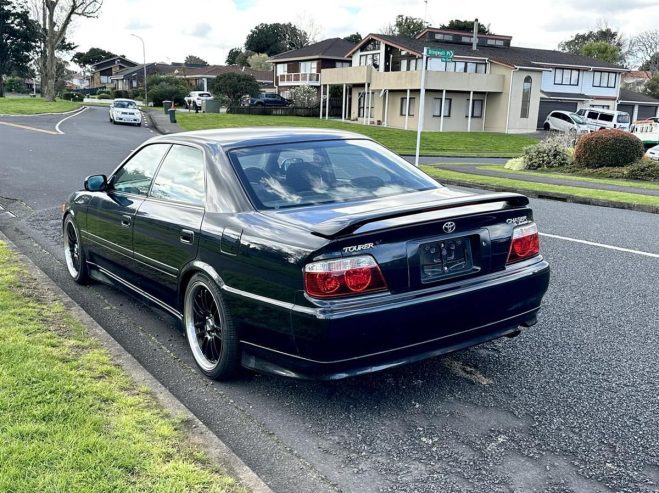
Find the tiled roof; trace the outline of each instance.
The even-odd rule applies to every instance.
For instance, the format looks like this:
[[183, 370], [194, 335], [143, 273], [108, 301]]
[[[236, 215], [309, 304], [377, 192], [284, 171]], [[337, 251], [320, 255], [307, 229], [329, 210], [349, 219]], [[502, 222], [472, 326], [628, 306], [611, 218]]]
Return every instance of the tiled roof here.
[[[157, 63], [147, 63], [147, 72], [154, 73], [152, 72], [157, 72], [161, 74], [169, 74], [174, 72], [178, 67], [169, 64]], [[110, 78], [114, 79], [119, 79], [134, 73], [140, 73], [144, 70], [144, 66], [145, 65], [141, 64], [134, 67], [125, 68], [119, 71]]]
[[387, 43], [395, 45], [405, 50], [413, 52], [420, 56], [423, 52], [423, 47], [429, 47], [448, 50], [452, 50], [457, 57], [478, 57], [487, 58], [493, 61], [512, 66], [543, 68], [542, 64], [555, 65], [578, 66], [594, 67], [625, 70], [621, 66], [579, 55], [552, 50], [517, 47], [487, 47], [479, 46], [477, 50], [472, 50], [472, 46], [468, 44], [448, 43], [434, 40], [412, 39], [406, 37], [377, 34], [371, 34], [359, 44], [364, 44], [369, 37], [377, 38]]
[[619, 101], [643, 103], [655, 105], [659, 105], [659, 100], [647, 95], [625, 89], [621, 89], [620, 94]]
[[312, 59], [317, 58], [348, 59], [347, 53], [356, 46], [352, 43], [340, 38], [331, 38], [304, 47], [299, 49], [287, 51], [270, 57], [270, 61], [277, 61], [293, 59]]

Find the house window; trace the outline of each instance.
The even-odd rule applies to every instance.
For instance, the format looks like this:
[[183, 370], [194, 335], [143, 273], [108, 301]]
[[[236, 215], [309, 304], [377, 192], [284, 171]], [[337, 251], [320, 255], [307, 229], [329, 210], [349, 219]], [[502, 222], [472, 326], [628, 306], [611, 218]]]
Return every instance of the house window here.
[[453, 41], [453, 35], [447, 34], [435, 33], [435, 38], [436, 40], [449, 41]]
[[281, 63], [283, 64], [277, 64], [276, 67], [276, 71], [277, 75], [286, 74], [287, 72], [287, 64], [285, 63]]
[[362, 52], [369, 51], [376, 51], [380, 50], [380, 42], [376, 40], [372, 40], [367, 44], [363, 46], [361, 50]]
[[473, 37], [469, 36], [462, 36], [461, 40], [463, 41], [461, 42], [467, 42], [471, 43], [473, 41]]
[[422, 60], [417, 58], [413, 58], [415, 59], [402, 59], [401, 62], [401, 71], [413, 71], [420, 70], [420, 69], [422, 65]]
[[343, 62], [337, 61], [335, 66], [337, 67], [335, 68], [342, 68], [349, 67], [352, 65], [351, 62]]
[[100, 82], [103, 84], [107, 84], [111, 82], [110, 77], [111, 76], [102, 76], [104, 75], [100, 76]]
[[617, 81], [617, 73], [596, 71], [593, 74], [593, 87], [598, 87], [615, 88]]
[[532, 84], [532, 80], [531, 76], [526, 76], [523, 83], [522, 99], [521, 106], [521, 111], [520, 118], [529, 118], [529, 113], [531, 96]]
[[487, 39], [487, 44], [490, 45], [499, 46], [503, 46], [504, 44], [503, 40], [491, 39]]
[[[483, 106], [484, 99], [473, 99], [473, 105], [471, 117], [474, 118], [482, 118]], [[468, 98], [466, 102], [466, 107], [465, 116], [469, 118], [469, 113], [470, 101]]]
[[362, 66], [366, 66], [371, 65], [375, 67], [373, 68], [378, 68], [379, 66], [379, 53], [376, 53], [372, 54], [360, 55], [360, 60], [359, 65]]
[[[442, 108], [442, 98], [433, 98], [433, 117], [440, 117], [442, 113], [441, 106]], [[452, 98], [445, 98], [445, 104], [443, 114], [444, 117], [451, 117], [451, 108]]]
[[406, 96], [401, 98], [400, 111], [400, 115], [403, 116], [414, 116], [414, 110], [415, 98], [410, 96], [409, 101], [409, 115], [407, 115], [407, 100]]
[[[363, 118], [365, 113], [365, 109], [368, 103], [367, 99], [369, 93], [364, 92], [360, 92], [358, 98], [358, 117]], [[374, 97], [374, 93], [370, 92], [371, 105], [368, 117], [373, 119], [373, 107], [372, 102]]]
[[575, 86], [579, 85], [579, 70], [569, 69], [554, 69], [554, 85], [568, 85]]
[[316, 73], [317, 71], [317, 62], [315, 61], [308, 61], [304, 62], [300, 62], [300, 73]]

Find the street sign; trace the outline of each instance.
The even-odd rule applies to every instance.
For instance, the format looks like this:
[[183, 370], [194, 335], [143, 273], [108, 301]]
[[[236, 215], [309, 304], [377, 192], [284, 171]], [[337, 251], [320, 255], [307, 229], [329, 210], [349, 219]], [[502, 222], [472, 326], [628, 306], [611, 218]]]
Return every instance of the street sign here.
[[443, 61], [448, 62], [452, 61], [454, 54], [453, 50], [440, 49], [434, 48], [426, 48], [426, 52], [427, 56], [432, 57], [439, 57]]

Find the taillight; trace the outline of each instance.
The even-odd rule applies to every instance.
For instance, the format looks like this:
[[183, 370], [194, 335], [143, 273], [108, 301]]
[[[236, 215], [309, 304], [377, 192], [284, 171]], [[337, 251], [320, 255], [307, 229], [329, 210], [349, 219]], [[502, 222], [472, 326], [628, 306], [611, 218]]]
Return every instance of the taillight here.
[[516, 227], [513, 230], [512, 240], [508, 257], [507, 264], [518, 262], [538, 255], [540, 251], [540, 245], [537, 225], [534, 223], [531, 223]]
[[366, 255], [310, 263], [305, 266], [304, 273], [305, 290], [310, 296], [323, 298], [368, 293], [385, 290], [387, 286], [379, 266], [373, 257]]

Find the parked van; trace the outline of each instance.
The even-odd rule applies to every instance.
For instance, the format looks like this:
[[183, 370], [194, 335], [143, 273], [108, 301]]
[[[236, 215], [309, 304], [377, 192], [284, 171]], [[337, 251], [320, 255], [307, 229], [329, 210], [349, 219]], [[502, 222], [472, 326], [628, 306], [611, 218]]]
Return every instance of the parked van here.
[[631, 119], [629, 113], [618, 111], [604, 109], [590, 108], [582, 108], [577, 111], [577, 114], [583, 117], [592, 130], [597, 130], [605, 128], [616, 128], [629, 131]]

